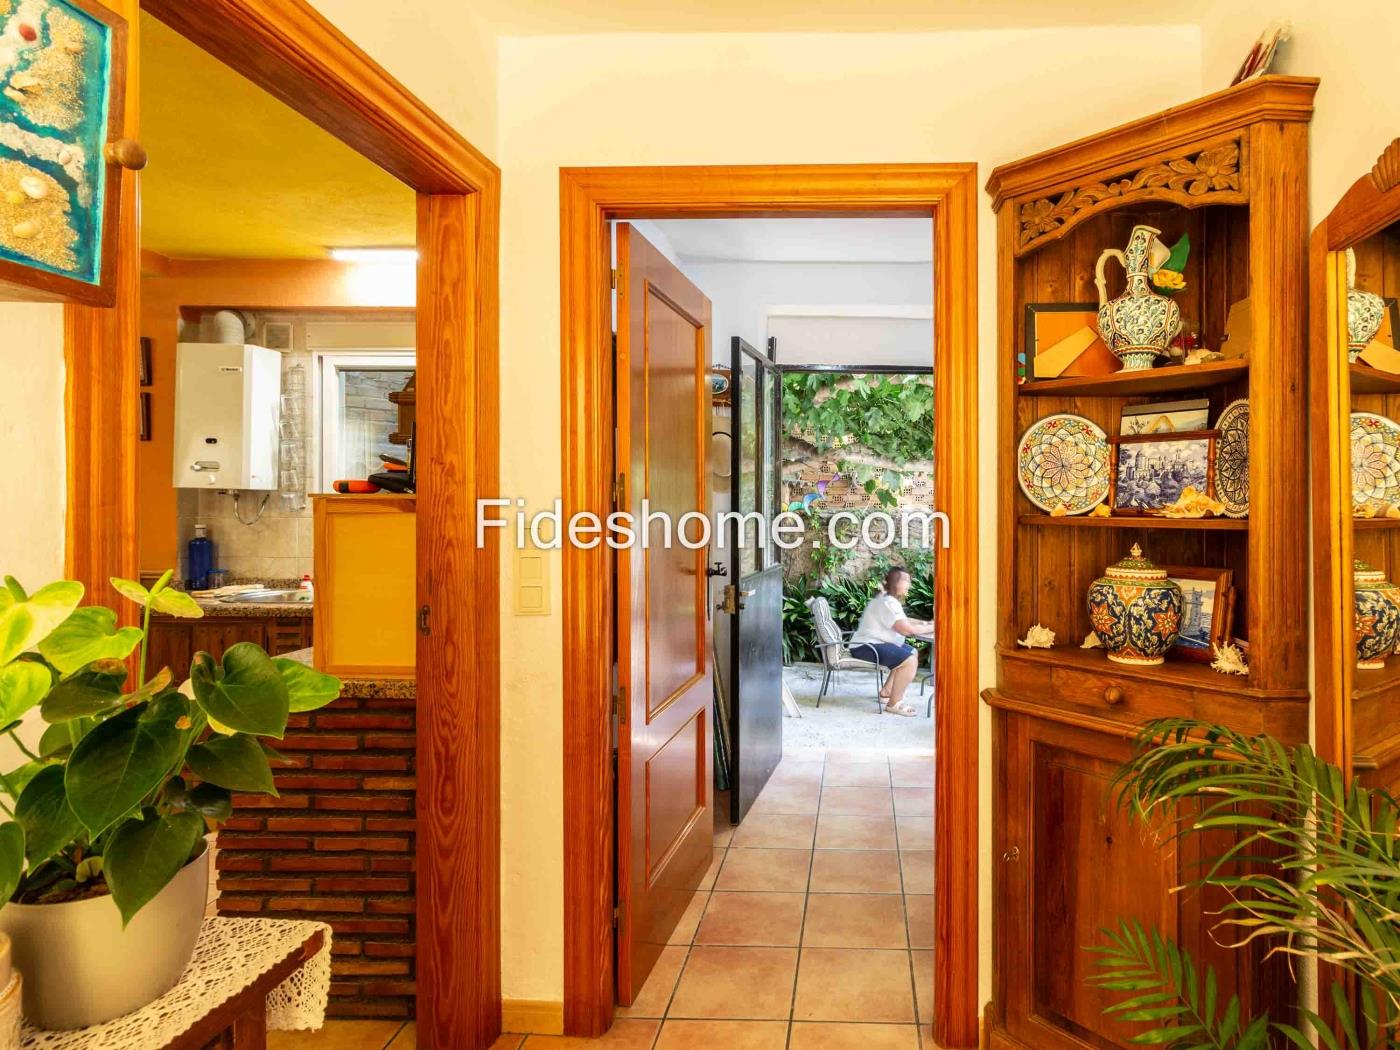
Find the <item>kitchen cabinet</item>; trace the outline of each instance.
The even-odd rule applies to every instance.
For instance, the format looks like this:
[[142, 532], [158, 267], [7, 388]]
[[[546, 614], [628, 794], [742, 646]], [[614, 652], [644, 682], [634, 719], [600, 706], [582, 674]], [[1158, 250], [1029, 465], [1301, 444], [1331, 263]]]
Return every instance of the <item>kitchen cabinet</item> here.
[[227, 648], [240, 642], [252, 642], [262, 647], [275, 657], [311, 647], [313, 627], [311, 616], [280, 618], [259, 617], [219, 616], [195, 620], [160, 617], [152, 618], [147, 664], [148, 668], [170, 667], [179, 680], [186, 676], [194, 653], [204, 651], [219, 660]]

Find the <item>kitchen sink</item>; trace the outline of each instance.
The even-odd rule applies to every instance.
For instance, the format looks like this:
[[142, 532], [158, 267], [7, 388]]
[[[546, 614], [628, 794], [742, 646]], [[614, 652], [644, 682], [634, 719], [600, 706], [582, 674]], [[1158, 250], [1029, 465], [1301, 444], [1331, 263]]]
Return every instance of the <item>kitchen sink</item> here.
[[309, 603], [313, 599], [309, 593], [298, 589], [260, 589], [228, 595], [219, 599], [221, 603], [242, 604], [246, 603], [263, 604], [288, 603]]

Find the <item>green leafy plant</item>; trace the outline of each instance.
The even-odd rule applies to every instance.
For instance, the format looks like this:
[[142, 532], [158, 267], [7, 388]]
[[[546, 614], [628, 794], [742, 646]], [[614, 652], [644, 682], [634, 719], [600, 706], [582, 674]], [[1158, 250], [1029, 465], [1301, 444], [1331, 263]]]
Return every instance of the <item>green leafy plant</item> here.
[[[1221, 887], [1228, 894], [1214, 932], [1239, 948], [1264, 938], [1271, 954], [1318, 958], [1356, 979], [1361, 991], [1354, 1007], [1340, 982], [1329, 989], [1338, 1027], [1334, 1032], [1313, 1012], [1299, 1005], [1298, 1015], [1329, 1050], [1400, 1046], [1380, 1020], [1400, 1013], [1400, 806], [1388, 792], [1346, 782], [1340, 770], [1303, 744], [1286, 746], [1267, 736], [1252, 736], [1194, 720], [1160, 720], [1142, 729], [1138, 752], [1116, 777], [1118, 799], [1137, 818], [1155, 823], [1170, 841], [1207, 832], [1229, 832], [1229, 847], [1207, 861], [1197, 885]], [[1264, 1014], [1245, 1019], [1236, 998], [1221, 1005], [1211, 969], [1199, 974], [1190, 955], [1159, 934], [1124, 921], [1095, 951], [1104, 967], [1090, 982], [1107, 990], [1131, 994], [1108, 1010], [1122, 1020], [1150, 1025], [1133, 1040], [1143, 1044], [1243, 1050], [1280, 1046], [1310, 1047], [1314, 1043], [1297, 1027]]]
[[[0, 608], [0, 732], [8, 733], [29, 761], [0, 776], [0, 807], [12, 818], [0, 825], [0, 902], [53, 903], [110, 893], [126, 924], [204, 848], [203, 835], [231, 815], [233, 791], [276, 795], [269, 761], [277, 754], [266, 741], [283, 737], [290, 714], [321, 708], [339, 695], [340, 681], [292, 660], [274, 659], [252, 642], [232, 645], [218, 661], [204, 651], [195, 655], [186, 679], [163, 667], [147, 676], [147, 638], [152, 612], [192, 618], [204, 615], [193, 598], [169, 587], [169, 571], [151, 588], [114, 578], [113, 588], [142, 607], [143, 627], [118, 627], [115, 611], [97, 606], [79, 607], [85, 588], [72, 580], [49, 584], [30, 595], [11, 577], [6, 577]], [[25, 745], [16, 731], [25, 715], [35, 709], [48, 725], [35, 750]], [[138, 648], [136, 681], [129, 681], [128, 660]]]

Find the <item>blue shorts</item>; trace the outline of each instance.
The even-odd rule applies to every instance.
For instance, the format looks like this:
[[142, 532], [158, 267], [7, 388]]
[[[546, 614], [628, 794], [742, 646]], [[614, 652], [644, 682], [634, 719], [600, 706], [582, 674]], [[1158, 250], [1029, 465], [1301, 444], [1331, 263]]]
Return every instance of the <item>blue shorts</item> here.
[[910, 646], [891, 643], [874, 643], [863, 642], [852, 644], [850, 648], [852, 656], [858, 659], [871, 660], [886, 668], [893, 668], [902, 664], [911, 657], [916, 655], [915, 649]]

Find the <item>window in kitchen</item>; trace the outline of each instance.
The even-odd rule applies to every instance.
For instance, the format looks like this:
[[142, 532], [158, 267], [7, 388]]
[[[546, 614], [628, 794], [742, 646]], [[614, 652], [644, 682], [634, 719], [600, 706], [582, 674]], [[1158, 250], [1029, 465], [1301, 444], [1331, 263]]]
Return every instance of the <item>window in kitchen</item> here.
[[329, 492], [334, 481], [344, 479], [364, 479], [382, 469], [381, 454], [407, 459], [407, 446], [390, 440], [398, 430], [399, 411], [388, 395], [402, 390], [415, 373], [415, 351], [368, 351], [317, 354], [320, 379], [320, 412], [322, 447], [320, 461], [320, 490]]

